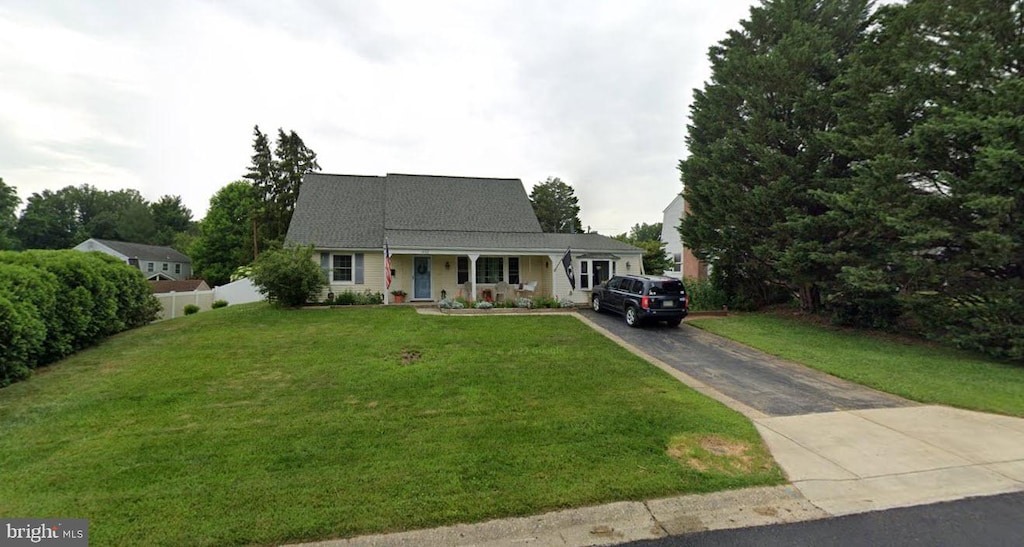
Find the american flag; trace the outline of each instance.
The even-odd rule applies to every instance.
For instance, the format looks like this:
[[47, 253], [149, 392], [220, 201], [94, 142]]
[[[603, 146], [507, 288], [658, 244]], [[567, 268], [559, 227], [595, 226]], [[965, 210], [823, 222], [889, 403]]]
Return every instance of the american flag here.
[[391, 253], [390, 255], [389, 247], [387, 241], [385, 241], [385, 247], [384, 251], [385, 259], [384, 263], [385, 269], [385, 275], [386, 289], [389, 289], [392, 282]]

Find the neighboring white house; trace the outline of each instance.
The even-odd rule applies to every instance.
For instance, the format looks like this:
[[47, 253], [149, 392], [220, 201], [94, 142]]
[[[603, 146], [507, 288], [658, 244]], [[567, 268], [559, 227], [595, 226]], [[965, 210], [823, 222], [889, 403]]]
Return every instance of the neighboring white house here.
[[192, 264], [189, 257], [169, 247], [157, 246], [91, 238], [74, 247], [75, 250], [86, 252], [91, 251], [101, 252], [118, 258], [133, 266], [139, 268], [148, 280], [185, 280], [192, 276]]
[[[323, 292], [385, 292], [385, 243], [391, 255], [392, 290], [403, 290], [412, 301], [438, 301], [444, 296], [462, 296], [473, 300], [523, 295], [568, 298], [579, 304], [589, 303], [591, 289], [618, 272], [642, 273], [642, 249], [596, 234], [543, 233], [521, 180], [390, 174], [383, 176], [355, 176], [312, 173], [304, 177], [286, 240], [302, 245], [313, 245], [330, 284]], [[571, 287], [562, 260], [568, 250], [571, 254], [571, 267], [576, 285]]]
[[703, 279], [707, 277], [709, 270], [706, 264], [695, 257], [690, 249], [686, 247], [678, 231], [681, 220], [686, 213], [686, 205], [683, 196], [679, 193], [663, 211], [663, 219], [661, 240], [666, 242], [666, 252], [673, 259], [674, 269], [663, 274], [672, 277], [694, 279]]

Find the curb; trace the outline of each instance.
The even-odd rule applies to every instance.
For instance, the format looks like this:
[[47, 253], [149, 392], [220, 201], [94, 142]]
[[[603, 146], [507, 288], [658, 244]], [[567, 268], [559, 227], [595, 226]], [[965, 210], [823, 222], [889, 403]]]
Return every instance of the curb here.
[[551, 545], [567, 546], [610, 545], [703, 531], [789, 523], [826, 518], [830, 516], [807, 501], [794, 487], [788, 486], [761, 487], [699, 495], [689, 495], [646, 501], [617, 502], [603, 505], [551, 512], [534, 516], [492, 520], [475, 524], [464, 524], [428, 529], [292, 545], [291, 547], [384, 547], [413, 545], [488, 546]]

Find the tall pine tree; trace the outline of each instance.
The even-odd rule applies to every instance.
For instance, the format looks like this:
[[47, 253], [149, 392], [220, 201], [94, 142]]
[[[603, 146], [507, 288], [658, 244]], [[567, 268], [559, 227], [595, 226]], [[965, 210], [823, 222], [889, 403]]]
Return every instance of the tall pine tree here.
[[841, 72], [844, 61], [859, 40], [869, 12], [868, 0], [766, 0], [762, 6], [752, 8], [748, 19], [709, 52], [713, 79], [701, 90], [695, 91], [686, 143], [691, 156], [679, 163], [689, 212], [679, 230], [698, 257], [715, 262], [716, 279], [730, 292], [735, 304], [758, 305], [771, 301], [777, 294], [798, 293], [803, 308], [816, 311], [821, 302], [821, 288], [831, 280], [838, 267], [832, 253], [834, 236], [827, 207], [817, 195], [847, 170], [847, 159], [837, 156], [824, 136], [835, 127], [835, 116], [832, 107], [832, 84]]
[[279, 128], [276, 146], [272, 154], [268, 136], [261, 132], [257, 124], [254, 128], [253, 152], [251, 163], [244, 178], [250, 181], [254, 188], [258, 204], [254, 211], [254, 216], [248, 223], [253, 232], [258, 248], [280, 245], [285, 238], [303, 177], [307, 173], [321, 170], [314, 151], [307, 147], [295, 131], [285, 132]]
[[861, 243], [839, 276], [849, 292], [901, 303], [931, 336], [996, 355], [1024, 360], [1024, 205], [1024, 3], [1020, 0], [968, 0], [952, 3], [935, 0], [916, 0], [880, 9], [868, 41], [841, 82], [840, 145], [859, 160], [849, 188], [829, 196]]

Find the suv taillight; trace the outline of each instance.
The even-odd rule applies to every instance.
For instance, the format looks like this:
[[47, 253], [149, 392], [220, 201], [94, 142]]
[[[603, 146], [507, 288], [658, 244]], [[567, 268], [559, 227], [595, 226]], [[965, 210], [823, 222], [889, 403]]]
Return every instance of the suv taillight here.
[[688, 296], [683, 295], [683, 305], [684, 309], [688, 310], [689, 306], [689, 301]]
[[650, 309], [650, 301], [649, 297], [645, 295], [645, 296], [642, 297], [641, 302], [641, 307], [646, 310], [646, 309]]

